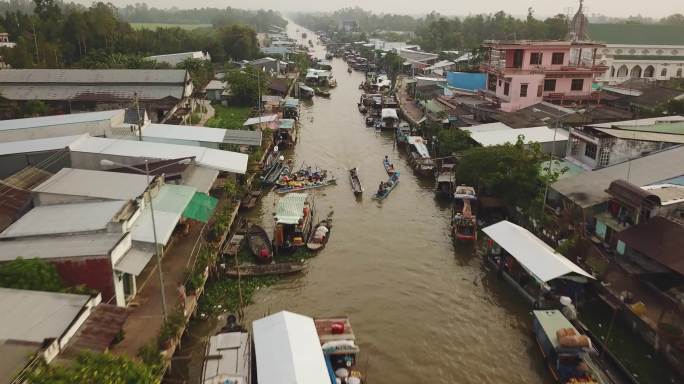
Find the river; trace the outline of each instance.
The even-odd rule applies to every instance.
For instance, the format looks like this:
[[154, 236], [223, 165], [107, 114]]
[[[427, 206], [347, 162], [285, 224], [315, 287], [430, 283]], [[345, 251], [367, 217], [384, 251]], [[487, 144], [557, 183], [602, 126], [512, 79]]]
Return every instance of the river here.
[[[322, 217], [334, 210], [334, 224], [328, 246], [309, 262], [308, 272], [259, 291], [245, 311], [248, 323], [269, 313], [287, 310], [311, 316], [349, 315], [362, 352], [361, 367], [365, 369], [369, 383], [540, 383], [551, 381], [531, 333], [531, 317], [526, 303], [493, 273], [487, 271], [471, 247], [455, 246], [449, 232], [450, 207], [435, 200], [432, 180], [420, 180], [407, 165], [404, 151], [394, 147], [392, 133], [378, 133], [366, 127], [356, 105], [361, 93], [358, 86], [364, 78], [361, 72], [347, 73], [346, 63], [336, 57], [333, 62], [333, 74], [338, 83], [329, 99], [316, 97], [313, 102], [302, 106], [299, 141], [290, 156], [296, 165], [305, 164], [329, 170], [338, 177], [338, 185], [316, 192], [315, 199], [318, 217]], [[387, 178], [381, 160], [388, 154], [401, 172], [401, 183], [382, 204], [369, 199], [379, 182]], [[272, 233], [276, 195], [270, 192], [250, 216]], [[357, 166], [366, 191], [362, 199], [357, 202], [351, 190], [345, 170]], [[190, 377], [195, 381], [201, 367], [202, 348], [195, 349]], [[301, 32], [307, 31], [309, 39], [316, 40], [314, 33], [290, 23], [287, 31], [301, 40]], [[193, 331], [196, 336], [210, 332], [208, 325]], [[316, 45], [317, 57], [324, 57], [324, 47]]]

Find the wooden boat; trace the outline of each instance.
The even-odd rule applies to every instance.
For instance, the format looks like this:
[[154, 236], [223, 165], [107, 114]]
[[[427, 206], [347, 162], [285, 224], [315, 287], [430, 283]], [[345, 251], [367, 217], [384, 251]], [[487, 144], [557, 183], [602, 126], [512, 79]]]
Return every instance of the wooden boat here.
[[352, 68], [350, 67], [348, 67], [347, 72], [351, 74], [352, 72]]
[[275, 263], [259, 265], [260, 264], [241, 264], [238, 271], [238, 267], [233, 266], [224, 270], [224, 274], [229, 277], [238, 277], [238, 272], [240, 277], [268, 276], [279, 275], [289, 275], [302, 272], [305, 268], [305, 264], [301, 263], [295, 263], [288, 262], [284, 263]]
[[365, 122], [366, 126], [371, 127], [373, 127], [375, 125], [375, 121], [374, 117], [369, 115], [365, 118]]
[[408, 137], [411, 136], [411, 130], [409, 125], [405, 123], [400, 123], [396, 130], [396, 134], [395, 138], [397, 143], [400, 144], [408, 144]]
[[305, 191], [308, 190], [321, 188], [332, 185], [336, 185], [336, 180], [333, 176], [332, 178], [318, 182], [311, 182], [303, 183], [298, 185], [294, 185], [282, 186], [273, 190], [277, 193], [282, 194], [293, 192]]
[[348, 316], [337, 316], [333, 317], [318, 317], [313, 319], [326, 363], [331, 372], [336, 372], [342, 368], [349, 372], [351, 377], [347, 378], [348, 384], [353, 382], [360, 383], [365, 382], [362, 371], [360, 357], [360, 349], [356, 342], [356, 338]]
[[262, 185], [266, 186], [270, 186], [276, 183], [283, 174], [289, 173], [289, 168], [283, 161], [278, 161], [271, 166], [262, 177]]
[[[320, 221], [312, 230], [308, 240], [306, 244], [307, 248], [312, 251], [319, 251], [323, 249], [327, 243], [329, 239], [331, 233], [332, 225], [332, 218], [330, 214], [327, 219]], [[327, 228], [327, 232], [323, 233], [322, 237], [318, 230], [322, 226]]]
[[332, 60], [333, 58], [333, 54], [329, 53], [328, 52], [325, 56], [326, 60]]
[[315, 88], [315, 92], [317, 96], [326, 97], [330, 97], [330, 92], [326, 90], [318, 88]]
[[254, 207], [256, 205], [261, 194], [261, 193], [260, 189], [256, 191], [252, 191], [246, 194], [241, 201], [240, 209], [250, 209]]
[[358, 104], [358, 108], [360, 113], [365, 114], [367, 111], [367, 107], [360, 102]]
[[385, 182], [386, 187], [382, 192], [378, 191], [373, 195], [372, 199], [376, 200], [381, 201], [388, 197], [392, 190], [398, 185], [400, 173], [397, 171], [390, 176], [387, 182]]
[[261, 263], [267, 263], [271, 261], [273, 257], [273, 246], [266, 231], [260, 226], [253, 224], [248, 229], [246, 235], [247, 244], [253, 256]]
[[313, 220], [312, 218], [315, 214], [315, 204], [309, 195], [305, 193], [292, 193], [281, 197], [277, 203], [274, 217], [275, 221], [273, 244], [279, 253], [292, 251], [304, 246], [308, 238], [313, 225]]
[[396, 171], [393, 164], [391, 162], [387, 156], [385, 156], [385, 158], [383, 160], [383, 165], [388, 175], [392, 175], [396, 173]]
[[462, 185], [457, 186], [453, 195], [454, 199], [452, 207], [452, 228], [454, 236], [457, 240], [468, 241], [477, 241], [477, 224], [475, 208], [473, 206], [477, 201], [477, 197], [474, 188], [469, 186]]
[[[251, 353], [252, 343], [248, 333], [243, 327], [238, 324], [234, 315], [229, 315], [226, 325], [215, 335], [209, 338], [205, 351], [201, 378], [200, 382], [204, 384], [219, 383], [251, 383], [252, 370], [251, 363]], [[226, 348], [226, 343], [230, 344], [230, 348]]]
[[349, 170], [350, 181], [352, 188], [353, 193], [356, 195], [361, 195], [363, 192], [363, 187], [358, 174], [358, 170], [357, 168], [353, 168]]
[[439, 169], [439, 170], [435, 172], [435, 191], [438, 197], [441, 197], [449, 200], [453, 198], [453, 194], [455, 191], [455, 187], [454, 174], [455, 164], [451, 163], [443, 163]]
[[241, 247], [244, 240], [244, 235], [240, 234], [234, 234], [227, 243], [226, 241], [221, 253], [225, 256], [236, 256], [239, 251]]
[[[565, 316], [558, 310], [533, 311], [533, 332], [539, 348], [555, 381], [562, 384], [568, 383], [607, 384], [616, 383], [602, 365], [598, 353], [590, 341], [589, 337], [581, 334]], [[584, 367], [578, 370], [579, 365]]]

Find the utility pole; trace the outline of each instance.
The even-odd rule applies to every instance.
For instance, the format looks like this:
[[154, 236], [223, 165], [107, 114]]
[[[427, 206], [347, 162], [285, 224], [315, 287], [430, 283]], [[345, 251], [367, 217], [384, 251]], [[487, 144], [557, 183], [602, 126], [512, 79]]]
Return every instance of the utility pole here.
[[39, 54], [37, 40], [37, 35], [34, 22], [32, 22], [33, 33], [35, 50], [36, 62], [36, 64], [39, 64]]

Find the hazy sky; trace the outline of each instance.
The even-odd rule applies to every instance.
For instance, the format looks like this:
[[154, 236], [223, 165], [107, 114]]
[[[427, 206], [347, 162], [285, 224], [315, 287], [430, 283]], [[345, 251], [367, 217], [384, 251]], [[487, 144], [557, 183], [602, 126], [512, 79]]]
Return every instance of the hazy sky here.
[[[260, 8], [270, 8], [282, 11], [301, 10], [333, 10], [349, 6], [357, 6], [377, 12], [412, 14], [424, 14], [434, 10], [444, 14], [455, 15], [466, 15], [472, 13], [489, 13], [502, 10], [515, 15], [525, 15], [528, 7], [533, 7], [538, 16], [545, 16], [561, 13], [567, 13], [567, 8], [571, 7], [574, 13], [578, 5], [578, 1], [572, 0], [424, 0], [417, 1], [411, 0], [195, 0], [191, 1], [183, 0], [109, 0], [118, 6], [143, 2], [156, 7], [172, 7], [187, 8], [209, 6], [213, 7]], [[674, 13], [684, 13], [684, 0], [652, 0], [648, 1], [622, 0], [586, 0], [585, 5], [588, 9], [587, 14], [598, 13], [615, 17], [621, 17], [640, 14], [644, 16], [660, 17]], [[89, 0], [76, 0], [79, 2], [89, 4]]]

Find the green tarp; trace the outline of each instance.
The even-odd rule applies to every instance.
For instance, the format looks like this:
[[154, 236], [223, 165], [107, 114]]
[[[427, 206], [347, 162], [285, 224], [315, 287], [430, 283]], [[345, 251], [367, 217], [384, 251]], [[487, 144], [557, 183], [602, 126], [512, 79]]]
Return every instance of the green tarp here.
[[208, 222], [214, 211], [217, 205], [218, 200], [204, 193], [196, 192], [183, 212], [183, 216], [186, 218], [200, 221], [205, 223]]

